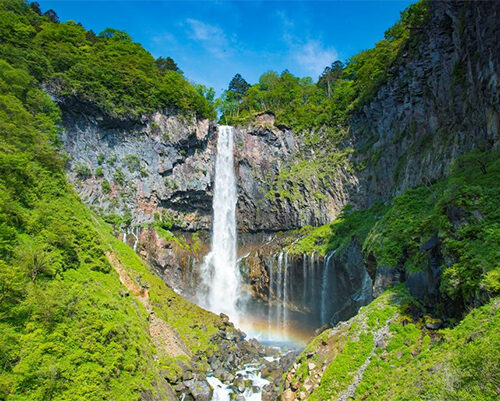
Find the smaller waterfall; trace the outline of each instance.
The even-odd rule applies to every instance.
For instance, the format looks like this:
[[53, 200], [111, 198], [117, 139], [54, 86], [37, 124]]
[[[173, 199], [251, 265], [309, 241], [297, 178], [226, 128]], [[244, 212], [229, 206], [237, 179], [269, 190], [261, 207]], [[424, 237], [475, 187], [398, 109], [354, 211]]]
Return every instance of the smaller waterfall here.
[[268, 332], [275, 335], [269, 334], [268, 339], [284, 339], [288, 336], [289, 314], [288, 305], [290, 301], [290, 285], [288, 267], [288, 254], [284, 252], [280, 252], [276, 261], [276, 265], [271, 262], [269, 268], [268, 309]]
[[313, 252], [309, 261], [310, 266], [309, 270], [310, 280], [309, 282], [310, 286], [310, 297], [311, 313], [314, 313], [315, 309], [315, 260], [315, 256], [314, 252]]
[[133, 247], [134, 252], [137, 252], [137, 248], [139, 240], [139, 236], [138, 238], [139, 232], [139, 227], [135, 227], [135, 229], [131, 231], [131, 233], [134, 237], [135, 238], [134, 242]]
[[[268, 294], [268, 336], [271, 336], [272, 328], [273, 330], [272, 308], [272, 297], [274, 281], [273, 263], [271, 262], [269, 265], [269, 270], [268, 275], [269, 273]], [[271, 339], [270, 337], [267, 339]]]
[[329, 278], [329, 263], [331, 258], [335, 252], [333, 251], [326, 255], [324, 259], [323, 272], [322, 280], [321, 285], [321, 308], [320, 310], [321, 324], [327, 323], [328, 316], [327, 315], [327, 302]]
[[287, 307], [289, 299], [288, 294], [288, 255], [289, 254], [285, 253], [284, 261], [283, 278], [283, 304], [282, 302], [283, 310], [283, 336], [286, 337], [287, 335], [288, 313], [288, 311]]
[[278, 256], [278, 260], [277, 283], [277, 288], [276, 321], [276, 328], [278, 333], [281, 334], [282, 320], [282, 316], [283, 308], [282, 310], [283, 288], [282, 284], [283, 282], [283, 272], [282, 270], [283, 254], [281, 251]]
[[303, 301], [303, 306], [306, 307], [307, 301], [307, 291], [308, 279], [307, 260], [307, 254], [303, 254], [303, 267], [302, 265], [303, 273], [303, 295], [302, 297]]

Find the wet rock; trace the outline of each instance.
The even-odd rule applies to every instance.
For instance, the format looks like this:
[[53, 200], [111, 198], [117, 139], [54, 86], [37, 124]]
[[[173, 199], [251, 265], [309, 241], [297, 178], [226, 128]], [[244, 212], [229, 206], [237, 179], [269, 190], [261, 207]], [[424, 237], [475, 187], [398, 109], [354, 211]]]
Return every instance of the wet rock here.
[[189, 392], [189, 394], [193, 397], [194, 401], [210, 401], [213, 395], [213, 391], [209, 384], [206, 380], [196, 380], [189, 380], [183, 382]]
[[234, 380], [233, 385], [236, 390], [241, 393], [243, 393], [244, 392], [247, 385], [247, 384], [246, 380], [242, 377], [241, 376]]
[[221, 381], [226, 382], [232, 382], [234, 379], [234, 375], [233, 375], [229, 372], [226, 370], [222, 369], [218, 369], [214, 371], [214, 376], [218, 377]]

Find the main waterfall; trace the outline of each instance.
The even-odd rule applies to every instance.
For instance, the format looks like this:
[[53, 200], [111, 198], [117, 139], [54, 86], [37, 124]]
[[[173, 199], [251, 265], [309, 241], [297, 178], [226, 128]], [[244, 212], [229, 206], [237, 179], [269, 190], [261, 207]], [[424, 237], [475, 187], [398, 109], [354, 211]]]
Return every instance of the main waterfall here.
[[236, 217], [235, 213], [237, 198], [233, 158], [233, 127], [220, 125], [218, 135], [214, 193], [213, 200], [213, 220], [211, 246], [211, 251], [205, 258], [201, 271], [203, 285], [201, 289], [202, 294], [199, 294], [200, 303], [208, 309], [216, 313], [226, 313], [234, 323], [239, 323], [239, 316], [237, 304], [239, 295], [240, 277], [236, 262], [236, 243], [237, 239], [236, 228]]

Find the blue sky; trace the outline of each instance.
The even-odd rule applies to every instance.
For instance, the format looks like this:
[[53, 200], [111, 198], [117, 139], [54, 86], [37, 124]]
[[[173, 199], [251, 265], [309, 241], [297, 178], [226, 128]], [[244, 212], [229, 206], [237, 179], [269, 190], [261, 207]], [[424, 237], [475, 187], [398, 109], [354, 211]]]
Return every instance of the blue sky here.
[[125, 30], [155, 56], [171, 56], [190, 80], [215, 88], [218, 93], [225, 88], [234, 74], [239, 73], [250, 83], [255, 83], [263, 72], [270, 70], [280, 72], [286, 69], [299, 76], [310, 76], [316, 79], [326, 65], [337, 59], [344, 60], [364, 49], [372, 47], [375, 42], [383, 38], [384, 31], [398, 19], [401, 11], [415, 1], [229, 1], [217, 0], [195, 1], [121, 1], [37, 0], [44, 11], [52, 7], [57, 13], [61, 21], [74, 20], [98, 33], [108, 27]]

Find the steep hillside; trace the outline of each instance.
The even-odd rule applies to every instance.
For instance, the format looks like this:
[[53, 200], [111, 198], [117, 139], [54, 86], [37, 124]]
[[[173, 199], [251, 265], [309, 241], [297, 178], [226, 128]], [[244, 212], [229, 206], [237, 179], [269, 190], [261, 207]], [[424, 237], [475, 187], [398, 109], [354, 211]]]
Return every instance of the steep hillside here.
[[[241, 361], [259, 352], [259, 348], [244, 341], [244, 335], [225, 319], [208, 312], [180, 297], [149, 269], [128, 246], [114, 237], [112, 229], [84, 205], [66, 180], [64, 166], [66, 161], [56, 149], [61, 112], [26, 69], [15, 67], [0, 59], [0, 289], [0, 400], [175, 400], [183, 395], [209, 400], [213, 391], [204, 377], [211, 364], [224, 362], [229, 348], [234, 354], [231, 362], [224, 365], [228, 369], [236, 369]], [[2, 23], [37, 16], [19, 2], [2, 2]]]
[[346, 400], [350, 399], [389, 400], [424, 400], [428, 399], [473, 400], [496, 400], [500, 391], [499, 384], [498, 360], [500, 356], [499, 317], [499, 299], [493, 299], [486, 305], [473, 311], [453, 329], [436, 330], [440, 322], [423, 313], [423, 307], [399, 286], [384, 293], [368, 306], [361, 309], [358, 315], [349, 320], [323, 332], [310, 343], [287, 374], [281, 399], [285, 401], [298, 400]]

